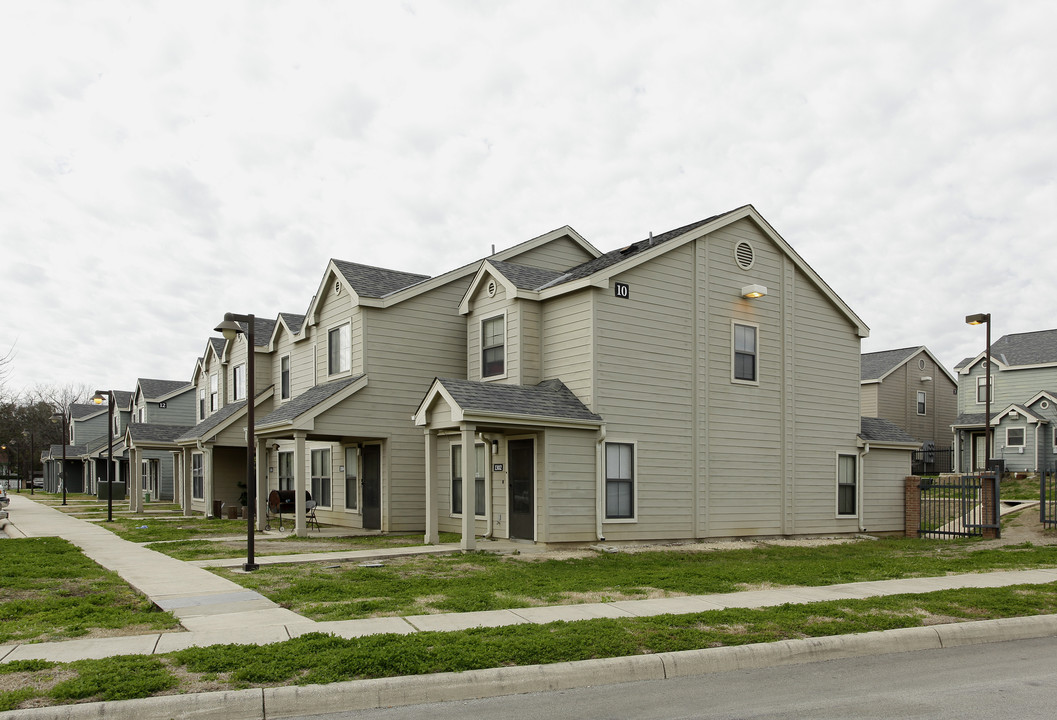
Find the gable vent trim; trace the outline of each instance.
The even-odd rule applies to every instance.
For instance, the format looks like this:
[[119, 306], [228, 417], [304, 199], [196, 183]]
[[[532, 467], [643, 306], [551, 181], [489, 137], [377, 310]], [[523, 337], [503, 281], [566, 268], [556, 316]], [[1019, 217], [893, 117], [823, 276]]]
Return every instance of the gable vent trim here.
[[745, 241], [740, 241], [735, 248], [735, 259], [739, 267], [744, 270], [748, 270], [753, 267], [755, 260], [755, 255], [754, 250], [751, 244]]

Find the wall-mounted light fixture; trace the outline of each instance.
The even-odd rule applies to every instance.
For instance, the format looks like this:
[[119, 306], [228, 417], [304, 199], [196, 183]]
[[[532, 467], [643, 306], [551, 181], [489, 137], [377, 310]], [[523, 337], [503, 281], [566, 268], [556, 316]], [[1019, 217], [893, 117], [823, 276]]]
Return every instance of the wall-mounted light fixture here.
[[758, 298], [767, 295], [767, 289], [765, 286], [757, 284], [750, 284], [752, 285], [747, 285], [741, 288], [741, 296], [745, 298]]
[[491, 441], [492, 451], [492, 455], [498, 454], [499, 450], [499, 442], [496, 438]]

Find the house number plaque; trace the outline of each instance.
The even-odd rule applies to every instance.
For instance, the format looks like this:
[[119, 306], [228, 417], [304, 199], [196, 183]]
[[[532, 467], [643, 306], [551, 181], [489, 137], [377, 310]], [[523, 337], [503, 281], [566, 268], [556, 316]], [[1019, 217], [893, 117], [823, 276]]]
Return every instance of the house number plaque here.
[[493, 464], [493, 471], [496, 472], [502, 472], [504, 467], [502, 463], [495, 463], [497, 464]]
[[630, 295], [630, 289], [627, 283], [620, 282], [616, 282], [614, 285], [615, 297], [627, 299]]

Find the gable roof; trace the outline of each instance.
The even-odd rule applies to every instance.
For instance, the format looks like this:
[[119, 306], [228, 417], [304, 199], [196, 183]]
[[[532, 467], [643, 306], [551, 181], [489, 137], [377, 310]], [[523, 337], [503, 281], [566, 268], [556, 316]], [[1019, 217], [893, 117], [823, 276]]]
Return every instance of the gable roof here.
[[193, 386], [186, 381], [172, 380], [144, 379], [142, 378], [137, 381], [138, 391], [147, 400], [159, 400], [176, 393], [192, 390]]
[[[254, 346], [257, 347], [267, 346], [269, 344], [276, 320], [254, 316]], [[238, 325], [243, 328], [244, 333], [248, 333], [248, 323], [239, 321]]]
[[141, 423], [130, 423], [126, 429], [126, 442], [130, 447], [139, 444], [175, 444], [176, 439], [190, 430], [191, 426], [165, 425]]
[[282, 404], [278, 409], [256, 421], [255, 427], [263, 429], [270, 427], [292, 423], [299, 418], [315, 410], [322, 411], [324, 405], [329, 407], [328, 401], [335, 398], [339, 400], [344, 398], [338, 397], [346, 388], [350, 388], [349, 394], [355, 393], [366, 384], [366, 375], [362, 374], [316, 385], [300, 395]]
[[349, 286], [359, 297], [382, 298], [397, 291], [429, 279], [430, 276], [370, 266], [352, 262], [332, 259], [331, 263], [344, 278]]
[[[1008, 368], [1041, 366], [1057, 364], [1057, 329], [1046, 330], [1004, 335], [993, 343], [990, 349], [992, 360]], [[960, 362], [957, 370], [966, 375], [975, 364], [986, 358], [986, 352], [982, 352], [975, 357]]]
[[[204, 439], [209, 436], [220, 432], [236, 420], [238, 415], [245, 412], [246, 399], [225, 405], [219, 410], [174, 439], [177, 443], [188, 443]], [[274, 390], [273, 386], [269, 386], [256, 394], [254, 401], [255, 408], [264, 400], [271, 396]]]
[[883, 418], [867, 417], [860, 417], [861, 426], [860, 437], [869, 442], [882, 443], [904, 444], [920, 446], [920, 442], [911, 436], [896, 424]]
[[470, 416], [512, 420], [552, 423], [556, 421], [582, 425], [602, 425], [602, 417], [589, 410], [561, 380], [556, 379], [546, 380], [536, 385], [520, 385], [478, 382], [460, 379], [437, 378], [416, 412], [415, 419], [416, 425], [425, 425], [425, 411], [439, 394], [452, 406], [453, 418]]
[[134, 391], [123, 391], [115, 390], [113, 392], [117, 409], [130, 412], [134, 395]]
[[952, 383], [957, 384], [957, 379], [926, 346], [911, 347], [861, 354], [861, 384], [881, 382], [889, 375], [921, 352], [926, 353], [936, 366], [945, 373]]
[[71, 403], [70, 408], [71, 420], [85, 420], [98, 414], [107, 412], [107, 405], [101, 405], [78, 403]]

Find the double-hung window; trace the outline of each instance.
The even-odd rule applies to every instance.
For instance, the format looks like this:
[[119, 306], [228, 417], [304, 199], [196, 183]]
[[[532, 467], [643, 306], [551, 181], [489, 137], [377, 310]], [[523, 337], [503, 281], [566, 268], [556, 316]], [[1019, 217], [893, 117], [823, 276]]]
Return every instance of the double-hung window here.
[[857, 515], [857, 456], [840, 454], [837, 459], [837, 514], [841, 516], [852, 516]]
[[210, 375], [210, 413], [216, 412], [219, 408], [219, 379], [218, 374], [214, 373]]
[[204, 499], [204, 485], [203, 454], [196, 453], [192, 455], [191, 471], [192, 485], [192, 498], [201, 500]]
[[606, 443], [605, 471], [606, 475], [605, 495], [606, 519], [632, 519], [635, 515], [634, 468], [634, 445], [630, 443]]
[[1023, 447], [1025, 444], [1025, 431], [1023, 427], [1011, 427], [1006, 429], [1006, 447]]
[[482, 377], [490, 377], [502, 375], [505, 371], [505, 320], [503, 315], [482, 320], [481, 327], [482, 368], [481, 373]]
[[233, 372], [233, 399], [237, 401], [245, 399], [246, 391], [246, 364], [241, 364], [234, 367]]
[[347, 447], [345, 450], [345, 508], [351, 510], [357, 509], [358, 505], [358, 478], [357, 474], [358, 458], [358, 450], [354, 447]]
[[278, 490], [294, 490], [295, 486], [294, 471], [294, 453], [288, 451], [278, 452]]
[[290, 356], [286, 355], [281, 358], [280, 363], [280, 380], [281, 400], [289, 399], [291, 395], [290, 370]]
[[[475, 468], [474, 489], [475, 515], [484, 517], [486, 508], [485, 495], [485, 446], [478, 443], [475, 447]], [[462, 497], [462, 445], [453, 445], [451, 449], [452, 471], [452, 481], [451, 485], [452, 497], [452, 514], [461, 514], [463, 510]]]
[[[986, 403], [985, 399], [987, 394], [988, 380], [987, 374], [977, 378], [977, 403]], [[992, 374], [990, 378], [990, 399], [993, 403], [994, 387], [994, 378]]]
[[206, 415], [206, 393], [205, 388], [201, 388], [199, 392], [199, 421], [204, 420]]
[[917, 415], [926, 415], [926, 391], [917, 391]]
[[752, 325], [733, 323], [732, 366], [732, 377], [735, 382], [758, 383], [758, 362], [757, 327]]
[[311, 489], [312, 499], [321, 507], [331, 507], [331, 475], [330, 448], [311, 450]]
[[345, 324], [332, 329], [328, 333], [328, 374], [332, 375], [349, 371], [351, 367], [351, 324]]

